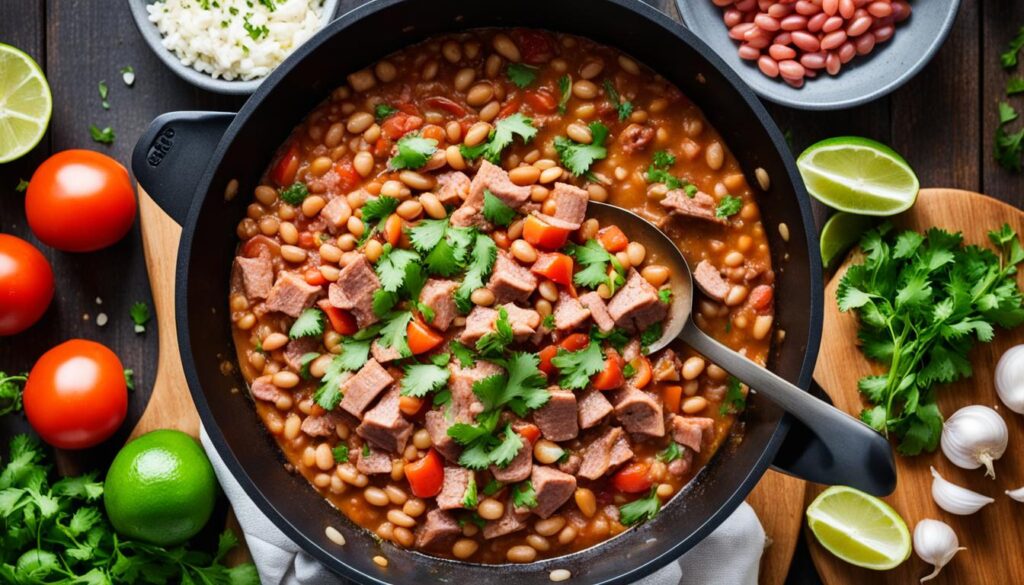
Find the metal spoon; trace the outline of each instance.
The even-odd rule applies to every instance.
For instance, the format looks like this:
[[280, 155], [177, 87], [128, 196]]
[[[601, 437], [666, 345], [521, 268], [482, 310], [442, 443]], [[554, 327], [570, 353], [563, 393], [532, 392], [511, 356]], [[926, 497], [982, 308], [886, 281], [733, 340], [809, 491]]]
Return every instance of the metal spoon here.
[[[644, 244], [650, 257], [655, 257], [671, 271], [672, 308], [668, 317], [663, 323], [663, 336], [649, 346], [651, 352], [659, 350], [677, 338], [751, 388], [771, 400], [805, 425], [825, 447], [825, 455], [819, 457], [818, 465], [830, 468], [825, 475], [834, 482], [859, 488], [872, 493], [890, 493], [894, 486], [895, 474], [892, 450], [887, 440], [865, 424], [819, 399], [751, 360], [720, 343], [699, 329], [692, 319], [693, 296], [693, 279], [688, 263], [674, 242], [661, 230], [640, 216], [617, 206], [590, 201], [587, 214], [603, 225], [617, 225], [631, 239]], [[864, 477], [865, 462], [878, 477]]]

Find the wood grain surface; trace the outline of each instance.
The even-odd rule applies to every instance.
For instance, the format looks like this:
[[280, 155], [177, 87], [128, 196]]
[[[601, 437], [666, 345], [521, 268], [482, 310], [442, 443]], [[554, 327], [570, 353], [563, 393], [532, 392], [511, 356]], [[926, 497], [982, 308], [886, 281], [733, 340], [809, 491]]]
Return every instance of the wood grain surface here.
[[[0, 232], [12, 233], [39, 245], [25, 224], [22, 195], [13, 191], [20, 178], [28, 179], [37, 165], [51, 153], [73, 147], [103, 151], [127, 165], [133, 144], [151, 120], [163, 112], [184, 109], [236, 111], [245, 98], [219, 96], [195, 88], [176, 77], [151, 52], [134, 27], [126, 0], [0, 0], [0, 42], [17, 46], [34, 57], [47, 73], [56, 103], [48, 134], [34, 151], [18, 161], [0, 166]], [[842, 134], [857, 134], [889, 143], [906, 156], [924, 185], [943, 185], [984, 192], [1019, 207], [1024, 201], [1021, 177], [998, 168], [990, 152], [997, 121], [996, 104], [1001, 99], [1007, 74], [998, 66], [999, 55], [1024, 21], [1024, 4], [1015, 0], [964, 0], [954, 30], [936, 58], [916, 78], [890, 96], [851, 110], [836, 112], [802, 112], [771, 104], [767, 107], [781, 128], [788, 133], [795, 152], [822, 138]], [[89, 254], [65, 254], [39, 246], [55, 267], [58, 291], [50, 310], [39, 324], [13, 339], [0, 337], [0, 371], [27, 371], [42, 352], [67, 338], [80, 337], [101, 341], [114, 349], [126, 365], [136, 371], [137, 389], [130, 399], [129, 422], [110, 442], [85, 452], [60, 453], [61, 470], [103, 469], [138, 422], [156, 388], [159, 343], [164, 343], [163, 323], [153, 322], [144, 336], [133, 333], [127, 310], [135, 301], [160, 302], [149, 293], [142, 236], [137, 225], [124, 241], [109, 249]], [[805, 585], [820, 582], [806, 553], [806, 545], [801, 541], [786, 583]], [[779, 583], [789, 556], [780, 554], [782, 538], [774, 538], [765, 561], [765, 583]], [[0, 421], [0, 447], [14, 434], [30, 430], [23, 417], [10, 416]], [[111, 147], [91, 142], [88, 125], [111, 126], [118, 137]], [[760, 515], [767, 523], [783, 517], [787, 526], [801, 522], [802, 511]], [[111, 110], [102, 110], [96, 83], [104, 79], [110, 87]], [[131, 89], [121, 84], [118, 70], [127, 64], [136, 70], [136, 83]], [[675, 0], [644, 0], [678, 19]], [[790, 492], [787, 488], [765, 491], [761, 485], [753, 497], [763, 493], [767, 502]], [[814, 202], [815, 219], [820, 227], [829, 211]], [[97, 313], [106, 312], [111, 321], [103, 328], [94, 325]], [[362, 4], [364, 0], [342, 0], [342, 12]]]
[[[994, 342], [977, 346], [971, 354], [973, 378], [940, 387], [937, 393], [939, 406], [946, 417], [967, 404], [982, 404], [998, 410], [1009, 427], [1009, 449], [996, 463], [996, 480], [984, 477], [984, 470], [964, 470], [953, 465], [938, 451], [913, 457], [897, 456], [898, 482], [895, 493], [884, 499], [901, 514], [912, 531], [919, 520], [933, 518], [950, 524], [967, 550], [959, 553], [933, 582], [937, 585], [963, 585], [1024, 583], [1024, 522], [1020, 521], [1021, 505], [1002, 493], [1024, 485], [1024, 417], [1005, 408], [997, 397], [992, 383], [995, 364], [1006, 349], [1024, 342], [1024, 327], [1008, 332], [999, 328]], [[935, 225], [949, 231], [962, 231], [967, 243], [988, 246], [987, 231], [1008, 223], [1019, 232], [1024, 231], [1024, 211], [988, 197], [966, 191], [931, 189], [922, 191], [917, 205], [894, 220], [898, 227], [923, 231]], [[857, 323], [853, 313], [840, 313], [834, 300], [839, 279], [854, 258], [845, 261], [826, 288], [825, 334], [814, 378], [830, 395], [836, 406], [855, 416], [863, 408], [856, 381], [866, 375], [883, 373], [886, 369], [868, 361], [855, 345]], [[807, 530], [811, 553], [823, 580], [831, 585], [910, 584], [931, 572], [930, 566], [914, 556], [893, 571], [879, 572], [856, 568], [829, 554]], [[930, 465], [935, 467], [946, 479], [997, 500], [972, 516], [956, 516], [940, 510], [932, 501]], [[807, 505], [822, 489], [814, 485], [807, 490]], [[1019, 273], [1018, 282], [1024, 285], [1024, 273]]]

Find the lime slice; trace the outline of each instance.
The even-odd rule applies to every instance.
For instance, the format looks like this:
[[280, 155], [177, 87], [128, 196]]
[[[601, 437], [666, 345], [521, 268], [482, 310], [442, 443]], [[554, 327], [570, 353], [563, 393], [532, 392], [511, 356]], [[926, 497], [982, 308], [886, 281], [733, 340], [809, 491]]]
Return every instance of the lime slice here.
[[841, 260], [844, 253], [858, 243], [864, 233], [875, 225], [878, 220], [870, 216], [859, 215], [845, 212], [837, 212], [828, 219], [821, 232], [820, 239], [820, 251], [823, 264], [827, 269], [835, 260]]
[[52, 110], [52, 98], [49, 86], [42, 71], [36, 62], [27, 54], [14, 47], [0, 43], [0, 163], [10, 162], [22, 156], [34, 148], [45, 134]]
[[904, 521], [897, 512], [881, 500], [858, 490], [844, 486], [833, 486], [821, 493], [809, 506], [806, 513], [809, 526], [819, 542], [834, 555], [847, 562], [860, 567], [877, 570], [887, 570], [896, 567], [909, 557], [912, 549], [910, 533]]
[[885, 216], [897, 214], [911, 207], [915, 201], [919, 190], [919, 181], [911, 168], [901, 156], [885, 145], [872, 140], [856, 137], [836, 137], [813, 144], [798, 157], [797, 164], [810, 194], [823, 203], [835, 209], [863, 215]]

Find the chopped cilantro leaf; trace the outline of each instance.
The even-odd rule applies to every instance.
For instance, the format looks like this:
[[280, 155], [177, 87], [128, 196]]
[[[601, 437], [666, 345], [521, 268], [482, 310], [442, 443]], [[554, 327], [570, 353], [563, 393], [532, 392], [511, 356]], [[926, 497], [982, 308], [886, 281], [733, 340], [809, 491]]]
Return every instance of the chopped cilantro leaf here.
[[665, 304], [670, 304], [672, 301], [672, 289], [666, 288], [659, 290], [658, 295], [660, 301]]
[[571, 90], [572, 82], [571, 78], [567, 73], [558, 79], [558, 84], [560, 96], [558, 104], [558, 113], [564, 115], [566, 112], [567, 104], [571, 97]]
[[673, 440], [667, 447], [656, 455], [657, 459], [663, 462], [668, 463], [684, 456], [686, 448], [681, 446]]
[[430, 393], [438, 390], [447, 384], [450, 374], [448, 368], [431, 364], [413, 364], [405, 367], [403, 377], [401, 381], [401, 394], [406, 396], [423, 397]]
[[492, 193], [489, 189], [485, 189], [484, 193], [483, 216], [490, 222], [503, 227], [508, 226], [516, 216], [516, 211], [499, 198]]
[[17, 186], [15, 188], [16, 192], [22, 193], [26, 192], [29, 186], [29, 181], [22, 179], [20, 179]]
[[425, 219], [419, 222], [409, 230], [410, 242], [414, 248], [421, 253], [428, 253], [438, 246], [440, 242], [444, 239], [449, 223], [447, 217], [442, 219]]
[[487, 496], [492, 496], [502, 489], [505, 485], [503, 483], [495, 479], [491, 479], [484, 487], [482, 491]]
[[419, 255], [412, 251], [399, 248], [394, 248], [389, 244], [385, 244], [383, 252], [377, 262], [375, 268], [383, 290], [389, 292], [397, 292], [406, 280], [407, 268], [410, 264], [419, 262]]
[[493, 239], [485, 234], [476, 234], [472, 252], [467, 271], [462, 282], [456, 292], [455, 298], [459, 309], [464, 312], [468, 312], [472, 305], [470, 298], [471, 293], [484, 285], [484, 281], [490, 274], [497, 255], [497, 247]]
[[550, 314], [546, 315], [542, 321], [541, 327], [549, 331], [554, 330], [555, 326], [555, 319], [553, 313], [548, 313]]
[[1015, 172], [1021, 172], [1021, 155], [1024, 150], [1024, 129], [1011, 133], [1006, 132], [1005, 125], [1019, 118], [1017, 111], [1009, 104], [1005, 102], [999, 102], [999, 118], [1000, 122], [997, 128], [994, 143], [994, 154], [997, 161], [1003, 168]]
[[622, 370], [623, 376], [626, 378], [632, 378], [636, 373], [636, 369], [632, 363], [627, 363]]
[[398, 110], [385, 103], [378, 103], [375, 107], [374, 111], [376, 120], [378, 123], [383, 121], [397, 112]]
[[509, 116], [497, 121], [487, 141], [471, 147], [463, 145], [460, 149], [463, 156], [469, 159], [476, 159], [482, 157], [492, 163], [498, 164], [503, 150], [512, 143], [516, 134], [525, 142], [529, 142], [537, 134], [537, 129], [532, 125], [533, 120], [520, 113], [515, 113]]
[[652, 164], [657, 168], [666, 169], [672, 166], [676, 163], [676, 157], [669, 151], [665, 150], [655, 151], [652, 157]]
[[476, 509], [478, 502], [477, 483], [476, 485], [475, 475], [471, 472], [462, 503], [464, 508], [471, 509]]
[[332, 453], [335, 463], [344, 463], [349, 461], [349, 448], [347, 444], [341, 443], [332, 449]]
[[412, 318], [412, 314], [409, 310], [393, 313], [387, 317], [386, 323], [380, 331], [380, 343], [386, 348], [397, 348], [398, 352], [401, 357], [408, 357], [412, 355], [407, 339], [407, 327]]
[[591, 377], [605, 369], [605, 357], [598, 343], [592, 342], [582, 349], [577, 351], [570, 351], [559, 348], [555, 357], [550, 361], [558, 369], [560, 374], [559, 385], [569, 390], [581, 390], [587, 387]]
[[472, 350], [458, 341], [452, 341], [449, 347], [453, 355], [459, 362], [462, 368], [471, 368], [475, 366], [475, 359]]
[[147, 304], [144, 302], [137, 302], [130, 307], [129, 312], [130, 317], [134, 325], [134, 331], [137, 333], [142, 333], [146, 331], [146, 325], [151, 319], [150, 311]]
[[1018, 54], [1024, 46], [1024, 26], [1018, 30], [1016, 35], [1009, 44], [1007, 51], [1001, 54], [1000, 58], [1001, 64], [1005, 69], [1010, 69], [1016, 66], [1018, 62]]
[[605, 341], [619, 352], [630, 342], [630, 336], [626, 331], [617, 327], [607, 332], [600, 330], [597, 326], [592, 326], [589, 336], [593, 341]]
[[483, 356], [488, 357], [497, 357], [502, 355], [507, 347], [513, 342], [513, 330], [509, 320], [508, 311], [502, 306], [498, 311], [498, 317], [495, 322], [495, 330], [484, 335], [477, 340], [476, 347], [477, 352]]
[[310, 367], [312, 362], [321, 355], [316, 352], [308, 352], [300, 357], [299, 363], [300, 365], [300, 376], [304, 379], [311, 379]]
[[[567, 251], [583, 269], [574, 274], [573, 281], [578, 286], [592, 289], [596, 289], [602, 284], [607, 284], [613, 293], [620, 286], [625, 282], [622, 266], [613, 255], [606, 251], [595, 238], [587, 241], [582, 246], [571, 243], [567, 246]], [[616, 270], [609, 275], [609, 264]]]
[[660, 339], [663, 334], [662, 324], [658, 322], [651, 325], [641, 333], [640, 339], [642, 347], [649, 347]]
[[435, 354], [429, 357], [430, 362], [435, 366], [444, 367], [448, 365], [451, 361], [452, 353], [446, 352], [442, 353]]
[[725, 195], [716, 207], [716, 217], [725, 219], [739, 212], [743, 204], [742, 199], [729, 195]]
[[286, 188], [282, 188], [279, 192], [280, 199], [293, 206], [296, 206], [301, 204], [309, 194], [306, 184], [301, 182], [296, 182]]
[[621, 97], [610, 80], [606, 79], [603, 84], [606, 94], [610, 101], [616, 108], [618, 112], [618, 117], [620, 121], [624, 121], [630, 116], [633, 111], [633, 104], [628, 101], [623, 101]]
[[390, 159], [389, 164], [390, 168], [397, 170], [406, 169], [418, 169], [424, 166], [437, 149], [437, 140], [425, 138], [417, 134], [408, 134], [396, 142], [397, 154]]
[[651, 490], [648, 495], [623, 505], [619, 507], [620, 515], [620, 521], [624, 526], [629, 526], [653, 519], [660, 510], [661, 504], [660, 500], [657, 494], [657, 486], [651, 488]]
[[369, 457], [372, 453], [369, 443], [364, 443], [362, 447], [361, 453], [363, 457]]
[[746, 400], [746, 396], [743, 391], [743, 385], [737, 378], [730, 376], [727, 382], [727, 389], [726, 394], [720, 407], [720, 414], [734, 414], [740, 412], [745, 408]]
[[109, 110], [110, 106], [108, 101], [109, 89], [105, 81], [100, 81], [98, 84], [98, 92], [101, 99], [101, 105], [105, 110]]
[[[125, 380], [126, 386], [129, 391], [134, 391], [135, 389], [134, 371], [131, 369], [123, 369], [123, 375]], [[3, 378], [4, 374], [0, 371], [0, 387], [8, 380]], [[3, 394], [0, 392], [0, 399], [3, 399]]]
[[518, 87], [524, 89], [534, 82], [537, 76], [537, 68], [527, 65], [519, 63], [510, 63], [507, 68], [507, 75], [510, 81]]
[[537, 506], [536, 493], [532, 482], [528, 479], [516, 485], [511, 491], [512, 503], [515, 507], [533, 508]]
[[1024, 78], [1020, 77], [1011, 77], [1007, 82], [1006, 90], [1006, 94], [1011, 96], [1017, 94], [1024, 93]]
[[489, 458], [492, 464], [502, 469], [507, 467], [517, 455], [523, 446], [522, 438], [511, 427], [511, 425], [506, 425], [503, 433], [503, 437], [500, 443], [489, 454]]
[[95, 142], [108, 145], [113, 144], [116, 138], [113, 129], [109, 126], [102, 129], [98, 128], [94, 123], [89, 128], [91, 138]]
[[340, 386], [342, 374], [347, 371], [354, 371], [359, 369], [368, 361], [371, 341], [365, 340], [355, 340], [351, 338], [344, 338], [342, 342], [342, 351], [339, 355], [335, 356], [327, 367], [324, 375], [318, 388], [315, 392], [313, 398], [318, 405], [329, 411], [336, 408], [342, 397]]
[[325, 323], [325, 315], [321, 310], [314, 308], [306, 308], [300, 315], [293, 324], [289, 331], [289, 337], [292, 339], [297, 339], [302, 337], [319, 336], [324, 333]]
[[554, 146], [564, 166], [575, 176], [583, 175], [589, 172], [591, 165], [597, 160], [607, 157], [607, 149], [605, 145], [609, 132], [608, 127], [599, 122], [592, 122], [589, 126], [593, 141], [589, 144], [578, 143], [565, 136], [557, 136], [554, 141]]
[[362, 208], [362, 218], [365, 228], [364, 233], [360, 239], [360, 242], [367, 240], [375, 234], [390, 215], [395, 212], [400, 202], [395, 198], [387, 196], [381, 196], [374, 199], [369, 199]]

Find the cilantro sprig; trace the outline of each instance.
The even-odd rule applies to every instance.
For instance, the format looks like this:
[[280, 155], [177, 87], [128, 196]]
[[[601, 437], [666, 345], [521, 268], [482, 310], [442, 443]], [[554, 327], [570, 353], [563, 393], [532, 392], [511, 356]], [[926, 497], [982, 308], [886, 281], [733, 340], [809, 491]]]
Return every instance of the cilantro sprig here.
[[743, 203], [742, 199], [729, 195], [725, 195], [717, 205], [715, 214], [717, 218], [726, 219], [736, 214], [741, 210]]
[[424, 166], [437, 149], [437, 140], [426, 138], [412, 132], [400, 138], [396, 144], [396, 153], [389, 161], [389, 167], [395, 170], [408, 169], [418, 169]]
[[1024, 48], [1024, 27], [1021, 27], [1014, 38], [1010, 42], [1006, 51], [1000, 55], [1000, 59], [1001, 65], [1007, 69], [1013, 69], [1018, 63], [1018, 55], [1021, 49]]
[[634, 107], [631, 101], [623, 100], [611, 81], [612, 80], [606, 79], [603, 84], [606, 94], [613, 106], [617, 109], [619, 121], [625, 121], [632, 114]]
[[537, 76], [537, 68], [520, 63], [512, 63], [508, 65], [506, 72], [508, 77], [511, 82], [521, 89], [525, 89], [535, 81]]
[[743, 390], [743, 385], [737, 378], [730, 376], [727, 382], [725, 396], [719, 410], [721, 415], [731, 414], [735, 414], [742, 411], [746, 405], [746, 396]]
[[516, 211], [505, 203], [488, 189], [485, 189], [483, 207], [482, 211], [485, 219], [490, 222], [503, 227], [508, 226], [516, 216]]
[[961, 235], [934, 228], [923, 234], [912, 231], [896, 232], [889, 222], [866, 233], [860, 243], [865, 262], [851, 266], [841, 279], [836, 298], [841, 311], [855, 311], [859, 319], [859, 345], [867, 357], [888, 367], [887, 373], [862, 378], [857, 387], [873, 406], [861, 412], [861, 419], [877, 430], [899, 438], [899, 451], [907, 456], [936, 449], [944, 420], [935, 399], [936, 386], [972, 376], [968, 353], [976, 341], [987, 342], [993, 338], [995, 325], [1009, 329], [1024, 322], [1023, 300], [1015, 280], [1017, 265], [1024, 261], [1024, 254], [1017, 233], [1007, 225], [988, 234], [998, 253], [976, 246], [965, 246]]
[[512, 504], [516, 507], [524, 508], [532, 508], [538, 505], [535, 489], [531, 481], [528, 479], [515, 486], [511, 491]]
[[320, 310], [315, 308], [306, 308], [295, 321], [289, 331], [289, 338], [294, 339], [304, 337], [321, 336], [324, 332], [326, 320], [324, 313]]
[[620, 521], [624, 526], [629, 526], [653, 519], [660, 510], [661, 502], [657, 494], [657, 488], [656, 486], [651, 488], [651, 490], [648, 495], [623, 505], [619, 507], [620, 515]]
[[582, 349], [577, 351], [569, 351], [559, 347], [557, 354], [550, 362], [560, 371], [559, 385], [569, 390], [581, 390], [587, 387], [591, 377], [605, 369], [605, 357], [598, 343], [592, 342]]
[[559, 101], [557, 106], [559, 114], [564, 115], [567, 109], [567, 105], [571, 97], [571, 90], [572, 82], [571, 78], [568, 74], [564, 74], [558, 81], [559, 92], [560, 96]]
[[470, 296], [474, 290], [483, 286], [485, 280], [490, 274], [497, 256], [497, 246], [492, 238], [485, 234], [475, 234], [473, 245], [464, 279], [457, 290], [455, 297], [458, 308], [464, 312], [468, 312], [472, 306]]
[[308, 188], [306, 184], [301, 182], [294, 182], [293, 184], [279, 191], [279, 196], [281, 200], [293, 206], [296, 206], [301, 204], [309, 194]]
[[589, 172], [591, 166], [596, 160], [604, 159], [607, 155], [607, 150], [605, 146], [609, 133], [608, 127], [601, 123], [595, 121], [588, 125], [592, 136], [592, 142], [588, 144], [579, 143], [565, 136], [557, 136], [554, 140], [554, 147], [559, 156], [562, 163], [574, 176], [580, 176]]
[[21, 411], [23, 406], [22, 397], [22, 391], [27, 380], [27, 374], [15, 375], [8, 375], [0, 370], [0, 416]]
[[[605, 250], [596, 239], [587, 240], [584, 245], [569, 244], [567, 251], [583, 269], [574, 274], [573, 281], [578, 286], [592, 289], [596, 289], [602, 284], [607, 284], [613, 294], [621, 286], [625, 283], [625, 272], [624, 268], [614, 255]], [[610, 265], [614, 270], [610, 272], [609, 267]]]
[[148, 305], [144, 302], [139, 301], [133, 304], [129, 310], [129, 315], [133, 323], [135, 333], [144, 333], [146, 330], [146, 326], [151, 319], [151, 315]]
[[497, 165], [500, 161], [502, 151], [513, 143], [515, 136], [519, 136], [524, 143], [528, 143], [536, 135], [537, 130], [533, 125], [533, 120], [520, 113], [515, 113], [496, 122], [494, 127], [486, 141], [474, 146], [461, 145], [460, 149], [462, 156], [468, 159], [482, 158]]
[[405, 367], [404, 374], [400, 386], [400, 393], [406, 396], [423, 397], [430, 393], [435, 392], [446, 385], [450, 376], [450, 370], [446, 367], [439, 366], [434, 364], [412, 364]]

